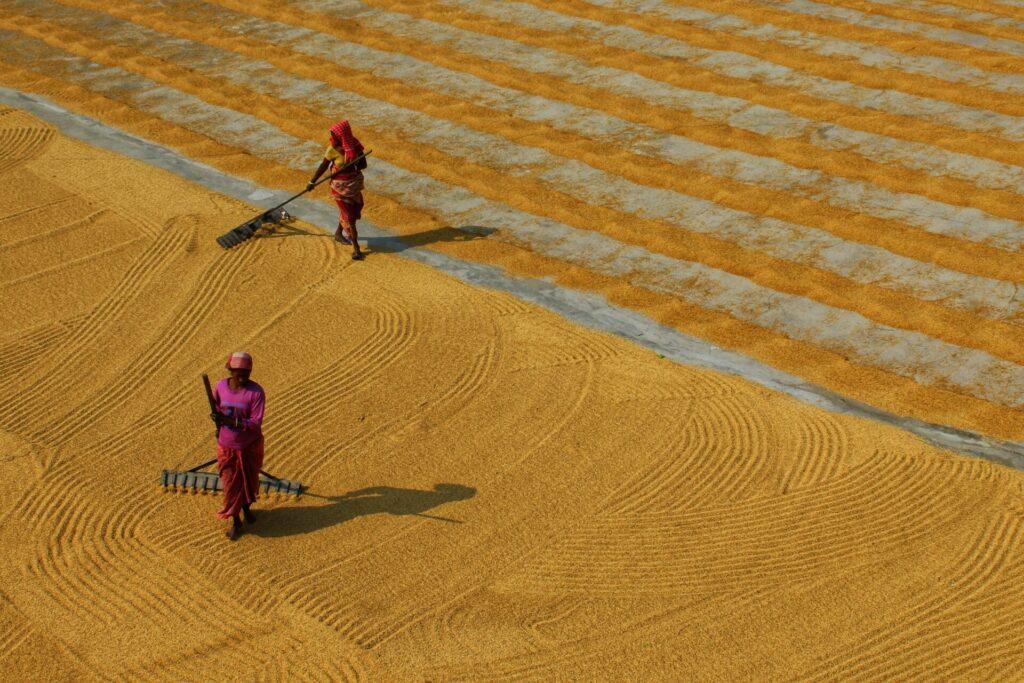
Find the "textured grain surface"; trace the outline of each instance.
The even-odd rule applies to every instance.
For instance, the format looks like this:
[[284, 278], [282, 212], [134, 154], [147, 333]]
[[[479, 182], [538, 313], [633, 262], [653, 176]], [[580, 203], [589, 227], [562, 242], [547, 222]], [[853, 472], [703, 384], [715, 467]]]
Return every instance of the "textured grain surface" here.
[[[252, 208], [140, 163], [72, 141], [23, 111], [1, 109], [0, 134], [0, 664], [42, 679], [644, 679], [1015, 678], [1023, 656], [1024, 478], [1018, 472], [939, 451], [894, 428], [821, 411], [732, 377], [673, 364], [633, 345], [380, 251], [358, 265], [316, 228], [300, 223], [226, 253], [212, 239], [252, 215]], [[11, 0], [0, 7], [0, 84], [32, 92], [266, 187], [295, 188], [315, 163], [327, 124], [344, 115], [375, 154], [367, 179], [371, 220], [432, 250], [593, 293], [681, 330], [884, 410], [1008, 439], [1024, 439], [1021, 266], [1024, 132], [1024, 10], [1009, 1], [769, 0], [294, 1]], [[306, 499], [260, 501], [261, 518], [238, 543], [227, 544], [214, 518], [215, 498], [159, 494], [158, 470], [206, 460], [212, 447], [199, 379], [235, 347], [250, 350], [269, 395], [267, 468], [313, 487]]]

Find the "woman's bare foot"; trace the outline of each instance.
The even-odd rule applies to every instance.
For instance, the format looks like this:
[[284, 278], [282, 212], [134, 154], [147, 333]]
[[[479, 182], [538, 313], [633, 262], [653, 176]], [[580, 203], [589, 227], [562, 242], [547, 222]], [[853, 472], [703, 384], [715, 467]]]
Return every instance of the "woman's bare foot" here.
[[352, 255], [352, 259], [355, 260], [363, 260], [364, 258], [364, 253], [361, 251], [356, 250], [358, 251], [353, 251]]
[[346, 245], [351, 245], [350, 239], [344, 234], [343, 229], [339, 226], [334, 233], [334, 237], [335, 241], [339, 242]]
[[240, 536], [242, 532], [240, 523], [236, 518], [231, 521], [227, 530], [225, 534], [229, 540], [234, 541]]

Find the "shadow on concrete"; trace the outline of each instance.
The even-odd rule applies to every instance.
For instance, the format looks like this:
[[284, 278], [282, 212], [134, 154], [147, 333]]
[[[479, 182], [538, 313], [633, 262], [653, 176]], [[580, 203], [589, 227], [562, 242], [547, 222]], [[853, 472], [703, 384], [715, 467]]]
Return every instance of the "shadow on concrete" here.
[[[453, 227], [449, 226], [407, 235], [365, 237], [361, 235], [360, 240], [370, 251], [392, 253], [397, 253], [410, 248], [423, 246], [435, 243], [472, 241], [486, 237], [495, 232], [494, 228], [479, 226], [469, 226]], [[257, 235], [256, 239], [269, 239], [305, 236], [333, 239], [333, 233], [325, 233], [318, 230], [304, 230], [292, 224], [273, 224], [273, 229], [268, 231], [269, 225]]]
[[401, 516], [415, 516], [451, 524], [462, 524], [460, 520], [430, 514], [426, 512], [447, 503], [473, 498], [476, 493], [475, 488], [459, 484], [439, 483], [431, 490], [410, 489], [384, 486], [369, 487], [337, 496], [324, 496], [304, 492], [303, 497], [324, 500], [329, 504], [298, 507], [283, 507], [265, 510], [254, 509], [258, 516], [257, 522], [246, 528], [246, 533], [267, 537], [279, 537], [307, 533], [346, 522], [359, 517], [376, 514], [387, 514]]
[[366, 243], [372, 250], [381, 252], [394, 253], [400, 252], [410, 248], [423, 246], [435, 243], [472, 241], [486, 237], [495, 232], [494, 228], [479, 226], [469, 226], [453, 227], [449, 226], [412, 234], [367, 238]]
[[261, 228], [260, 232], [255, 235], [254, 239], [274, 239], [300, 236], [323, 237], [324, 233], [318, 230], [304, 230], [290, 223], [281, 224], [279, 223], [266, 223]]

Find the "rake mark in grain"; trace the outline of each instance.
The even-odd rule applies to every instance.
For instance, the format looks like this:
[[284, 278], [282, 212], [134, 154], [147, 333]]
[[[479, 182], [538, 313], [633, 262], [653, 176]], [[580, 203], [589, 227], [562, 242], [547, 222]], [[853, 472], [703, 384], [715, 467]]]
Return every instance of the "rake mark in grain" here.
[[31, 629], [26, 625], [19, 623], [15, 623], [0, 633], [0, 663], [17, 649], [28, 637], [31, 633]]
[[[181, 585], [193, 585], [203, 576], [178, 570], [177, 561], [170, 557], [156, 554], [138, 540], [127, 538], [118, 529], [111, 529], [111, 510], [96, 508], [70, 492], [75, 481], [53, 482], [64, 490], [70, 509], [55, 520], [56, 534], [30, 565], [30, 571], [39, 577], [39, 583], [50, 596], [72, 612], [71, 616], [80, 617], [84, 611], [95, 619], [107, 623], [123, 620], [127, 616], [149, 620], [155, 615], [164, 617], [164, 623], [189, 624], [215, 634], [223, 627], [222, 618], [217, 616], [223, 609], [226, 596], [216, 601], [206, 589], [189, 594], [190, 605], [170, 598]], [[244, 608], [239, 604], [229, 611], [237, 616], [237, 624], [245, 623]], [[141, 575], [148, 576], [147, 582], [140, 584], [136, 579]], [[90, 493], [102, 495], [97, 486]], [[95, 611], [87, 612], [91, 604]]]
[[[955, 633], [941, 648], [926, 648], [927, 656], [934, 659], [938, 653], [962, 650], [965, 641], [972, 643], [979, 637], [964, 622], [964, 606], [984, 597], [985, 590], [1004, 573], [1024, 534], [1024, 525], [1013, 515], [1004, 515], [980, 533], [947, 573], [956, 589], [933, 594], [908, 608], [893, 620], [868, 633], [861, 642], [849, 644], [843, 649], [847, 652], [836, 657], [813, 672], [809, 680], [834, 680], [835, 676], [847, 677], [854, 676], [866, 680], [894, 675], [906, 666], [904, 673], [910, 674], [913, 661], [908, 655], [938, 627], [944, 626]], [[991, 607], [1007, 616], [1014, 616], [1015, 611], [1006, 600], [1006, 594], [1001, 592], [1002, 605]], [[1013, 577], [1013, 582], [1019, 586], [1024, 568], [1018, 556]], [[891, 654], [894, 650], [905, 654], [894, 663]], [[1006, 627], [997, 623], [994, 627], [997, 632]], [[985, 611], [991, 613], [990, 605], [985, 605]], [[1019, 595], [1024, 592], [1018, 587], [1015, 592]]]
[[49, 350], [68, 341], [74, 330], [85, 319], [86, 313], [66, 320], [44, 324], [18, 335], [16, 339], [0, 345], [0, 381], [13, 383], [16, 377], [34, 364], [46, 360]]
[[817, 411], [799, 410], [793, 414], [793, 419], [787, 426], [797, 432], [797, 446], [793, 453], [795, 461], [788, 468], [782, 481], [782, 491], [816, 485], [833, 477], [848, 459], [849, 441], [846, 429], [836, 420], [829, 415]]
[[0, 175], [22, 165], [41, 154], [50, 144], [54, 137], [52, 129], [41, 127], [0, 127]]
[[[351, 638], [356, 638], [368, 648], [377, 647], [400, 633], [412, 628], [426, 618], [447, 606], [451, 601], [447, 601], [438, 608], [427, 609], [414, 606], [410, 609], [395, 609], [393, 614], [385, 621], [367, 623], [357, 612], [351, 610], [343, 622], [339, 623], [341, 615], [332, 613], [333, 623]], [[583, 380], [577, 385], [576, 399], [567, 404], [563, 415], [556, 421], [547, 423], [548, 428], [535, 434], [530, 443], [525, 445], [521, 455], [481, 485], [493, 488], [495, 481], [507, 476], [530, 458], [548, 442], [566, 428], [586, 403], [592, 391], [597, 366], [594, 361], [588, 360], [583, 364], [584, 372]], [[463, 594], [469, 593], [480, 588], [477, 576], [469, 580], [472, 584]], [[402, 533], [421, 525], [422, 520], [410, 524]], [[538, 539], [537, 547], [545, 547], [544, 539]], [[328, 571], [334, 567], [324, 567], [319, 573]], [[314, 592], [306, 598], [315, 597]]]
[[[955, 475], [955, 468], [889, 457], [877, 459], [814, 490], [806, 489], [784, 498], [772, 497], [691, 513], [627, 516], [603, 516], [574, 531], [569, 538], [557, 543], [524, 571], [529, 583], [573, 592], [620, 594], [624, 591], [676, 592], [697, 590], [711, 579], [738, 588], [762, 589], [775, 580], [796, 581], [813, 574], [821, 562], [842, 557], [846, 563], [880, 547], [899, 545], [920, 537], [951, 516], [937, 496], [919, 501], [919, 495], [936, 481]], [[759, 562], [762, 571], [753, 576], [749, 570], [750, 557], [766, 558]], [[917, 501], [909, 510], [906, 501]], [[850, 516], [860, 520], [851, 525]]]
[[[684, 431], [673, 445], [679, 456], [664, 460], [661, 466], [650, 474], [650, 488], [645, 492], [637, 492], [629, 503], [624, 502], [621, 512], [634, 512], [657, 509], [695, 509], [746, 494], [743, 490], [755, 481], [759, 473], [769, 463], [770, 453], [766, 447], [772, 434], [766, 423], [748, 420], [750, 404], [744, 397], [731, 393], [704, 397], [694, 405]], [[739, 461], [743, 463], [738, 472], [732, 468]], [[728, 444], [726, 452], [720, 444]]]
[[[391, 626], [366, 624], [357, 611], [340, 612], [320, 600], [321, 594], [308, 583], [317, 576], [308, 574], [292, 578], [282, 589], [287, 602], [314, 616], [326, 626], [365, 648], [372, 648], [437, 611], [437, 607], [418, 610], [387, 620]], [[345, 448], [350, 448], [376, 433], [408, 430], [418, 424], [423, 414], [444, 408], [444, 421], [452, 420], [493, 373], [501, 349], [500, 330], [496, 325], [493, 336], [464, 372], [439, 396], [418, 407], [415, 411], [358, 437]], [[323, 574], [335, 567], [323, 568], [316, 574]], [[319, 460], [331, 459], [332, 455], [325, 453]], [[342, 561], [347, 563], [355, 558], [348, 557]], [[408, 533], [408, 528], [400, 533]]]
[[489, 377], [493, 380], [500, 356], [502, 343], [500, 327], [496, 324], [493, 329], [494, 336], [487, 341], [483, 349], [474, 355], [472, 360], [455, 379], [440, 395], [431, 397], [422, 403], [414, 410], [374, 432], [387, 431], [393, 440], [400, 441], [412, 434], [423, 422], [423, 418], [429, 413], [441, 413], [440, 421], [431, 423], [432, 428], [437, 429], [453, 420], [471, 401], [473, 397], [482, 389]]
[[204, 272], [185, 305], [156, 337], [154, 343], [132, 362], [114, 381], [90, 399], [56, 422], [48, 423], [36, 432], [39, 438], [51, 444], [63, 443], [80, 430], [120, 406], [139, 390], [146, 380], [170, 362], [172, 355], [167, 353], [167, 349], [179, 349], [184, 347], [186, 341], [195, 335], [228, 291], [232, 283], [252, 263], [256, 261], [259, 253], [257, 249], [250, 248], [219, 256]]
[[400, 300], [386, 295], [374, 309], [374, 330], [360, 345], [360, 366], [355, 368], [347, 357], [343, 357], [282, 394], [277, 400], [285, 407], [273, 418], [282, 425], [275, 439], [282, 467], [296, 467], [298, 478], [309, 478], [324, 464], [327, 457], [324, 453], [310, 459], [304, 450], [310, 424], [332, 410], [336, 402], [369, 384], [410, 349], [417, 337], [415, 318]]
[[28, 274], [0, 282], [0, 289], [11, 287], [45, 277], [119, 252], [134, 245], [144, 238], [134, 237], [85, 255], [79, 256], [51, 265]]
[[681, 457], [687, 429], [697, 408], [692, 400], [684, 402], [685, 409], [678, 418], [671, 421], [665, 431], [656, 455], [652, 459], [653, 465], [613, 492], [601, 507], [608, 514], [622, 514], [635, 512], [643, 509], [654, 499], [675, 494], [673, 481], [684, 476], [686, 459]]
[[26, 425], [25, 418], [32, 413], [44, 410], [49, 402], [48, 398], [60, 383], [68, 380], [64, 374], [52, 372], [58, 368], [77, 368], [79, 364], [71, 362], [85, 352], [120, 314], [125, 311], [161, 270], [169, 265], [170, 258], [181, 249], [186, 238], [185, 233], [173, 233], [165, 238], [153, 240], [128, 267], [116, 285], [69, 331], [70, 343], [61, 347], [61, 353], [50, 359], [48, 363], [32, 374], [31, 381], [22, 382], [19, 394], [0, 408], [0, 418], [12, 424]]

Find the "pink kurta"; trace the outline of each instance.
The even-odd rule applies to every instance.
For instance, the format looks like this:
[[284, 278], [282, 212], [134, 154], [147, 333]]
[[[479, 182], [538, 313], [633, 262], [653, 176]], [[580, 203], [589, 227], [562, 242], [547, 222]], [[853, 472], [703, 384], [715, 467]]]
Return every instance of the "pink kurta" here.
[[220, 412], [229, 417], [241, 417], [244, 421], [239, 429], [225, 425], [220, 428], [218, 440], [219, 445], [235, 449], [243, 449], [262, 438], [261, 424], [264, 416], [265, 400], [264, 390], [256, 383], [250, 380], [236, 392], [231, 390], [229, 380], [226, 378], [219, 381], [213, 389], [214, 400]]
[[222, 379], [213, 390], [214, 399], [221, 413], [230, 417], [239, 417], [242, 421], [239, 428], [225, 425], [219, 429], [217, 454], [218, 468], [225, 497], [224, 506], [217, 514], [220, 519], [228, 519], [240, 514], [242, 507], [251, 505], [257, 499], [260, 470], [263, 462], [263, 439], [261, 425], [264, 413], [265, 397], [263, 389], [255, 382], [249, 381], [238, 391], [232, 391], [227, 379]]

